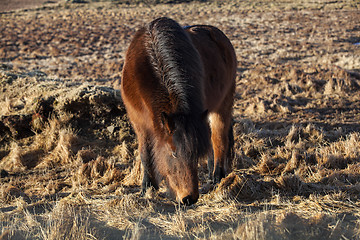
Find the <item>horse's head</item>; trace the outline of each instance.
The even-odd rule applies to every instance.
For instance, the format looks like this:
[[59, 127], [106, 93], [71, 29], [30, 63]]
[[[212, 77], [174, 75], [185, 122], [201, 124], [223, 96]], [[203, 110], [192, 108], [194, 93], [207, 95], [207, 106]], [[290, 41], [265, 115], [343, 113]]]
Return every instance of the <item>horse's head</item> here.
[[198, 159], [204, 156], [208, 151], [210, 145], [208, 124], [206, 120], [207, 110], [205, 113], [196, 115], [170, 114], [162, 113], [161, 117], [165, 133], [164, 144], [162, 145], [161, 158], [164, 159], [162, 169], [164, 178], [170, 190], [179, 202], [186, 205], [190, 205], [197, 202], [199, 196], [198, 185]]

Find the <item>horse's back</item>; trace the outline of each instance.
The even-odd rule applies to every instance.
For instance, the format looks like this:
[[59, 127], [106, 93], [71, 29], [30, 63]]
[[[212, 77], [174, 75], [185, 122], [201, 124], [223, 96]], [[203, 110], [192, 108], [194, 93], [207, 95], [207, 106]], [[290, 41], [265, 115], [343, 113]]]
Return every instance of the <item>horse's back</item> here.
[[[236, 70], [237, 63], [234, 49], [229, 39], [216, 27], [205, 25], [195, 25], [184, 29], [190, 36], [193, 44], [199, 53], [203, 66], [204, 81], [203, 83], [205, 98], [204, 107], [210, 111], [216, 110], [217, 108], [221, 108], [223, 101], [230, 91], [234, 91]], [[153, 93], [158, 91], [161, 87], [154, 72], [153, 67], [149, 61], [147, 49], [144, 43], [146, 40], [146, 29], [140, 29], [135, 36], [128, 50], [123, 73], [123, 79], [128, 81], [122, 81], [122, 90], [127, 93], [125, 97], [135, 110], [142, 111], [148, 108], [143, 105], [152, 102], [150, 99], [154, 97]], [[138, 96], [142, 96], [140, 99]]]
[[189, 34], [195, 47], [196, 47], [201, 57], [203, 63], [204, 69], [205, 107], [210, 111], [215, 111], [221, 107], [224, 101], [229, 94], [232, 95], [235, 88], [235, 81], [237, 61], [234, 49], [229, 39], [225, 35], [224, 33], [214, 26], [202, 25], [196, 25], [194, 26], [186, 27], [185, 29]]

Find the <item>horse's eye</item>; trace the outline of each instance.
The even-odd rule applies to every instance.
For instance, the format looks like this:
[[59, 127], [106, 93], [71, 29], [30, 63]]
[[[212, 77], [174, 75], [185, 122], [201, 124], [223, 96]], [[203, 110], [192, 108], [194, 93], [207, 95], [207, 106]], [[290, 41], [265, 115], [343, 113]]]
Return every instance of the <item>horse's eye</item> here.
[[172, 156], [173, 158], [177, 158], [177, 155], [175, 151], [172, 151]]

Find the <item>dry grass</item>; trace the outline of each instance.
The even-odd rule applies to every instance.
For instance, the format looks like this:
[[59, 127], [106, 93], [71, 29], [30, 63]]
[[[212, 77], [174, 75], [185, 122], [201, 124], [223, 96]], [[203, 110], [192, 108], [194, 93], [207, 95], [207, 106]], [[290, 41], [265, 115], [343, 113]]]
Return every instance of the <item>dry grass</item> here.
[[[2, 222], [2, 229], [3, 239], [9, 238], [10, 239], [26, 239], [30, 238], [49, 239], [97, 239], [95, 236], [95, 232], [93, 228], [90, 224], [90, 210], [85, 206], [75, 206], [65, 201], [58, 201], [50, 208], [46, 209], [46, 206], [29, 206], [24, 202], [19, 199], [17, 208], [13, 210], [11, 216], [3, 215]], [[40, 215], [34, 211], [34, 207], [43, 208]]]
[[[3, 13], [0, 22], [0, 93], [0, 183], [0, 239], [140, 239], [144, 238], [229, 239], [360, 239], [360, 160], [360, 99], [359, 27], [359, 6], [356, 1], [305, 1], [213, 1], [155, 5], [149, 4], [127, 5], [111, 2], [101, 2], [86, 4], [61, 3], [47, 8]], [[207, 169], [203, 161], [199, 166], [200, 187], [203, 193], [197, 203], [190, 207], [179, 206], [169, 198], [164, 185], [157, 192], [150, 189], [144, 195], [140, 195], [141, 166], [134, 134], [129, 124], [117, 90], [110, 87], [120, 77], [125, 51], [136, 28], [158, 16], [170, 16], [184, 25], [199, 24], [212, 24], [221, 28], [231, 39], [239, 61], [234, 116], [235, 154], [232, 172], [215, 187], [207, 181]]]

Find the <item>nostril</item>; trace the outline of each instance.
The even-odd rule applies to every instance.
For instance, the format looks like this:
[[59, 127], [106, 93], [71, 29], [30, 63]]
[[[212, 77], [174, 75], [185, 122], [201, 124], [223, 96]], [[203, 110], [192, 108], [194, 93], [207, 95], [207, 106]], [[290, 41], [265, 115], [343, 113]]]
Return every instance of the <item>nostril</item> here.
[[197, 202], [197, 199], [194, 199], [190, 196], [192, 195], [189, 195], [185, 197], [182, 199], [182, 204], [189, 206]]

